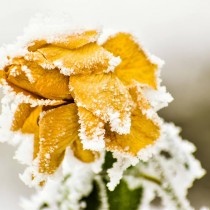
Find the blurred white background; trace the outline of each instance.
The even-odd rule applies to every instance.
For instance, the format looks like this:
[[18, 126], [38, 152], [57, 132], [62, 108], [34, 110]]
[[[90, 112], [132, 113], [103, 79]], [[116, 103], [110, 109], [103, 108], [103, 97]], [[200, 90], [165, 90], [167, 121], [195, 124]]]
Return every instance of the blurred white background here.
[[[63, 11], [70, 14], [72, 18], [83, 23], [97, 23], [107, 28], [121, 29], [135, 33], [149, 51], [163, 59], [166, 63], [162, 72], [163, 83], [167, 86], [168, 91], [174, 96], [175, 100], [170, 106], [160, 113], [163, 117], [169, 121], [173, 121], [183, 128], [182, 136], [189, 139], [195, 143], [198, 148], [196, 155], [201, 161], [204, 168], [210, 172], [210, 99], [209, 95], [210, 89], [210, 0], [101, 0], [14, 0], [0, 0], [0, 45], [8, 43], [14, 42], [16, 37], [21, 34], [28, 23], [29, 19], [38, 13], [46, 13], [46, 11], [55, 11], [59, 12]], [[5, 144], [0, 146], [0, 162], [1, 166], [0, 181], [0, 209], [9, 210], [19, 210], [18, 204], [20, 195], [29, 196], [30, 191], [18, 178], [18, 174], [23, 170], [16, 161], [12, 160], [15, 149]], [[191, 191], [189, 196], [193, 205], [198, 208], [203, 205], [210, 205], [210, 178], [208, 173], [202, 181], [197, 181]]]

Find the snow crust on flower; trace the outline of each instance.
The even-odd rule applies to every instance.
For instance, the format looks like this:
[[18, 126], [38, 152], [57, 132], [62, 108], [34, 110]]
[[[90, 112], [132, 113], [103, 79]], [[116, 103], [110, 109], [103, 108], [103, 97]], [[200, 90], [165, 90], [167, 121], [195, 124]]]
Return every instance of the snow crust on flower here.
[[[72, 19], [68, 14], [58, 13], [50, 13], [44, 15], [38, 14], [30, 20], [29, 25], [25, 28], [23, 36], [18, 37], [15, 43], [8, 45], [6, 45], [0, 48], [0, 58], [1, 56], [0, 65], [0, 69], [9, 64], [10, 60], [15, 57], [22, 56], [26, 55], [28, 53], [27, 46], [35, 40], [46, 40], [50, 43], [54, 41], [62, 41], [60, 37], [67, 35], [81, 34], [83, 32], [87, 30], [96, 30], [100, 35], [101, 28], [100, 26], [91, 24], [86, 24], [86, 27], [79, 22]], [[95, 40], [90, 40], [90, 42], [94, 42]]]
[[54, 61], [54, 63], [53, 61], [54, 65], [60, 69], [60, 73], [64, 74], [65, 76], [69, 76], [73, 74], [74, 74], [74, 69], [72, 69], [64, 67], [62, 62], [60, 61]]
[[0, 88], [1, 88], [4, 95], [4, 100], [14, 101], [12, 103], [18, 104], [23, 103], [29, 103], [31, 106], [32, 107], [44, 105], [46, 106], [49, 105], [53, 105], [57, 104], [62, 101], [57, 100], [47, 99], [37, 99], [33, 98], [29, 95], [23, 95], [25, 94], [21, 93], [22, 92], [16, 93], [11, 86], [10, 87], [6, 81], [7, 80], [2, 79], [1, 82]]
[[79, 120], [80, 126], [79, 132], [79, 136], [82, 142], [84, 150], [85, 149], [96, 151], [103, 151], [105, 148], [104, 134], [105, 134], [104, 124], [102, 122], [100, 123], [99, 124], [97, 128], [95, 128], [94, 135], [90, 138], [86, 135], [86, 131], [84, 122], [81, 120]]
[[24, 73], [25, 71], [25, 74], [28, 79], [30, 83], [34, 83], [35, 81], [35, 80], [32, 75], [31, 72], [31, 71], [28, 67], [24, 65], [24, 66], [21, 67], [21, 69]]
[[161, 86], [157, 89], [159, 90], [152, 90], [152, 89], [147, 87], [143, 87], [142, 90], [146, 98], [147, 98], [151, 105], [154, 111], [156, 112], [161, 109], [168, 106], [169, 103], [173, 101], [173, 96], [172, 98], [171, 94], [166, 91], [166, 87], [165, 86]]
[[118, 57], [116, 57], [112, 55], [111, 57], [110, 55], [109, 66], [105, 71], [104, 69], [104, 73], [114, 72], [116, 66], [117, 66], [121, 63], [121, 59], [118, 55]]
[[[104, 159], [104, 155], [102, 154], [100, 159], [92, 163], [86, 163], [82, 162], [75, 158], [70, 149], [67, 149], [65, 157], [61, 167], [62, 169], [62, 179], [48, 179], [45, 186], [42, 190], [39, 189], [36, 194], [32, 196], [30, 200], [22, 199], [21, 205], [24, 210], [39, 210], [44, 203], [49, 205], [45, 209], [54, 210], [58, 210], [56, 209], [65, 210], [70, 209], [79, 210], [85, 208], [85, 203], [80, 201], [84, 196], [88, 196], [92, 189], [92, 183], [95, 175], [93, 174], [98, 173], [102, 170], [102, 166]], [[97, 180], [99, 183], [100, 181], [98, 178]], [[105, 206], [105, 202], [103, 205]]]
[[110, 107], [107, 111], [107, 113], [109, 117], [109, 121], [111, 129], [111, 131], [115, 131], [120, 134], [126, 134], [130, 133], [131, 121], [131, 114], [129, 111], [123, 120], [121, 119], [120, 118], [120, 113], [117, 111], [115, 111], [111, 108]]

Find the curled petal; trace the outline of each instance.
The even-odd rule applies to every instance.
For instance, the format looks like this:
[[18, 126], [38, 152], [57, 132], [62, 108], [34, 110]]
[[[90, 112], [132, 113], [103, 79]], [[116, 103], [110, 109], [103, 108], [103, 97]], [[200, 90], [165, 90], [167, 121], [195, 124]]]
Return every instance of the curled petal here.
[[23, 134], [24, 133], [34, 134], [34, 149], [33, 156], [34, 160], [36, 158], [39, 151], [39, 127], [38, 122], [40, 115], [42, 111], [42, 106], [37, 106], [39, 107], [34, 108], [32, 112], [31, 112], [29, 116], [25, 121], [23, 126], [21, 130], [22, 130]]
[[58, 100], [63, 99], [72, 99], [68, 86], [69, 82], [69, 78], [61, 74], [60, 73], [58, 69], [54, 69], [49, 71], [44, 69], [34, 62], [30, 62], [20, 58], [21, 59], [16, 59], [15, 64], [10, 66], [8, 69], [7, 75], [7, 80], [11, 83], [15, 84], [17, 86], [35, 94], [41, 96], [45, 98]]
[[131, 34], [125, 33], [117, 33], [116, 35], [111, 37], [107, 40], [103, 46], [106, 49], [111, 52], [116, 56], [120, 56], [122, 60], [122, 62], [116, 67], [115, 72], [116, 74], [122, 82], [126, 85], [131, 85], [133, 80], [135, 80], [143, 84], [146, 84], [150, 86], [155, 89], [157, 88], [157, 72], [156, 74], [157, 69], [157, 65], [152, 63], [141, 47], [134, 41], [134, 39]]
[[76, 140], [75, 140], [71, 146], [72, 149], [75, 157], [76, 157], [82, 161], [87, 163], [92, 162], [98, 157], [98, 153], [88, 150], [85, 150], [83, 147], [83, 145], [79, 138]]
[[[98, 45], [95, 43], [91, 43], [84, 46], [74, 50], [58, 47], [51, 45], [41, 48], [36, 52], [42, 54], [42, 59], [40, 55], [33, 59], [36, 59], [40, 64], [43, 63], [43, 65], [51, 63], [51, 65], [53, 65], [61, 69], [61, 73], [66, 74], [64, 75], [79, 74], [89, 74], [93, 72], [96, 73], [102, 72], [106, 70], [111, 66], [110, 62], [113, 58], [112, 54], [107, 51], [102, 47]], [[43, 58], [45, 58], [45, 62], [44, 60]], [[41, 60], [39, 58], [40, 56]]]
[[120, 135], [107, 129], [107, 135], [106, 146], [108, 150], [115, 151], [119, 151], [124, 153], [128, 153], [134, 156], [136, 156], [140, 150], [151, 144], [152, 144], [159, 138], [160, 134], [160, 128], [158, 124], [150, 119], [148, 119], [145, 115], [144, 116], [140, 110], [136, 109], [132, 114], [131, 121], [131, 129], [130, 134], [124, 135]]
[[109, 122], [112, 130], [117, 132], [121, 134], [125, 133], [129, 133], [130, 125], [130, 111], [132, 103], [131, 97], [128, 91], [116, 76], [112, 73], [106, 74], [96, 74], [80, 76], [70, 76], [70, 86], [72, 90], [72, 94], [75, 100], [78, 107], [82, 107], [88, 110], [105, 122]]
[[136, 104], [137, 107], [144, 112], [145, 111], [151, 108], [151, 107], [149, 103], [149, 102], [144, 95], [142, 90], [140, 86], [137, 83], [136, 85], [129, 88], [129, 92], [133, 100]]
[[98, 151], [104, 149], [105, 147], [104, 137], [105, 131], [104, 126], [104, 122], [98, 117], [91, 112], [84, 108], [80, 107], [78, 107], [78, 112], [80, 127], [79, 134], [81, 141], [82, 139], [83, 146], [85, 149], [89, 149]]
[[24, 124], [24, 123], [31, 113], [32, 112], [34, 108], [31, 107], [30, 104], [22, 103], [20, 104], [19, 104], [16, 110], [14, 115], [11, 129], [12, 131], [16, 131], [22, 128]]
[[40, 173], [53, 174], [63, 160], [66, 148], [72, 144], [78, 137], [78, 132], [79, 126], [78, 122], [77, 109], [75, 104], [67, 104], [69, 105], [64, 105], [57, 108], [52, 109], [46, 112], [40, 120], [39, 124], [40, 128], [40, 134], [39, 132], [40, 140], [39, 163], [39, 169]]
[[73, 49], [81, 47], [91, 42], [93, 42], [97, 41], [99, 33], [95, 30], [90, 30], [88, 31], [84, 31], [80, 33], [77, 33], [69, 35], [60, 35], [60, 36], [56, 38], [56, 37], [51, 40], [36, 40], [29, 44], [28, 49], [28, 50], [33, 52], [42, 47], [44, 47], [48, 45], [49, 44], [51, 44], [55, 46], [64, 48]]

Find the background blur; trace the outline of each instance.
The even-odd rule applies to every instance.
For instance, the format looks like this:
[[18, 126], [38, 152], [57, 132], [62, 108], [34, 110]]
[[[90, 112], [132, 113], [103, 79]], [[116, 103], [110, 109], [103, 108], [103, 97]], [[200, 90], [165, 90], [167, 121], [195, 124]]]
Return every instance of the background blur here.
[[[210, 99], [209, 95], [210, 89], [210, 0], [120, 0], [34, 0], [6, 0], [8, 1], [0, 0], [0, 45], [13, 42], [18, 35], [21, 35], [30, 18], [34, 16], [37, 12], [54, 11], [64, 11], [70, 13], [75, 20], [79, 20], [85, 24], [89, 22], [98, 23], [106, 28], [122, 29], [128, 31], [135, 32], [146, 48], [152, 53], [163, 59], [166, 63], [162, 71], [163, 84], [167, 86], [168, 91], [172, 94], [175, 100], [166, 108], [159, 114], [168, 121], [172, 121], [183, 128], [182, 136], [187, 139], [193, 142], [197, 147], [196, 157], [201, 160], [202, 165], [209, 173], [201, 180], [196, 182], [194, 186], [190, 191], [189, 196], [192, 204], [197, 208], [203, 205], [210, 206], [210, 114]], [[12, 158], [14, 154], [14, 148], [5, 144], [0, 144], [0, 163], [1, 167], [0, 180], [0, 209], [9, 210], [19, 210], [18, 205], [20, 195], [29, 196], [31, 191], [18, 179], [18, 173], [22, 172], [22, 167]]]

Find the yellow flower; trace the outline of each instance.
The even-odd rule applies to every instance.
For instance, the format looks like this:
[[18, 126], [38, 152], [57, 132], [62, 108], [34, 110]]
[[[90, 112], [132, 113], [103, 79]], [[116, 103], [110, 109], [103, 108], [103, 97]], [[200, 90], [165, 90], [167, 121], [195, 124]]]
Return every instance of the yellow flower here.
[[17, 131], [21, 129], [22, 133], [29, 133], [34, 134], [34, 159], [38, 158], [39, 162], [39, 173], [53, 174], [61, 163], [64, 157], [66, 148], [70, 146], [75, 156], [83, 162], [93, 162], [99, 155], [99, 151], [105, 149], [111, 151], [118, 151], [123, 153], [127, 153], [133, 156], [137, 156], [139, 151], [155, 141], [160, 136], [160, 127], [155, 119], [150, 118], [146, 115], [146, 111], [151, 109], [151, 105], [144, 95], [141, 86], [147, 86], [155, 90], [158, 88], [156, 75], [157, 65], [152, 63], [144, 52], [130, 34], [120, 33], [110, 37], [103, 45], [98, 45], [97, 40], [100, 34], [96, 31], [92, 30], [68, 35], [59, 36], [52, 40], [36, 40], [32, 42], [27, 46], [28, 52], [23, 56], [11, 58], [8, 63], [1, 72], [1, 85], [9, 87], [17, 95], [22, 96], [22, 100], [15, 113], [11, 129], [13, 131]]

